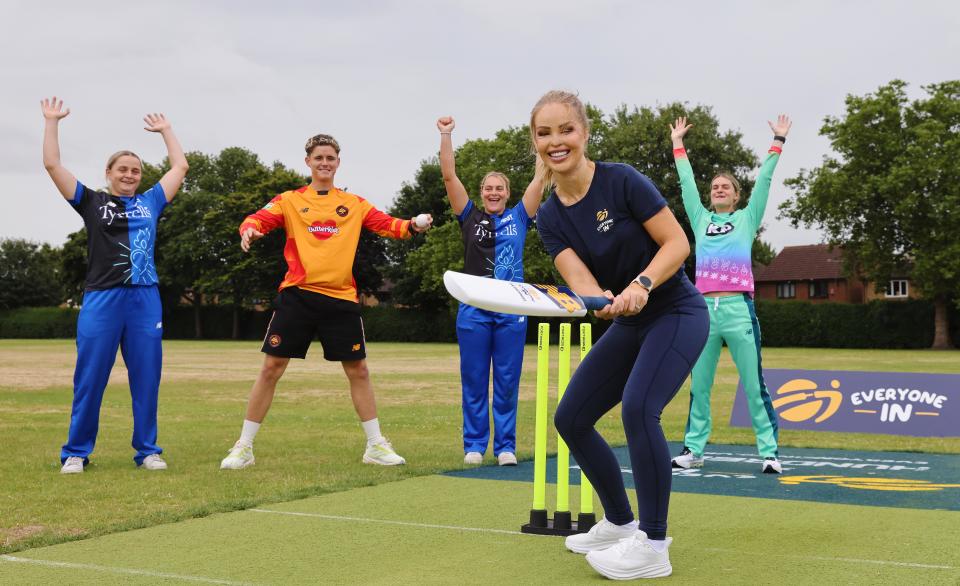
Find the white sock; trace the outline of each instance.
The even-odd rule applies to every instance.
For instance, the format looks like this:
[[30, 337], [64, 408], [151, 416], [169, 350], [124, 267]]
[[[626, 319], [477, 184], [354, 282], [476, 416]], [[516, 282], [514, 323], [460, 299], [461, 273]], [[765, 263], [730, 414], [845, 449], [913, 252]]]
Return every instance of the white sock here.
[[665, 540], [654, 540], [648, 538], [647, 542], [655, 552], [660, 553], [666, 550], [667, 545]]
[[252, 446], [255, 437], [261, 425], [260, 423], [255, 422], [245, 419], [243, 423], [241, 435], [239, 441], [244, 444]]
[[383, 439], [380, 429], [378, 417], [367, 421], [362, 421], [361, 425], [367, 437], [367, 445], [373, 445]]

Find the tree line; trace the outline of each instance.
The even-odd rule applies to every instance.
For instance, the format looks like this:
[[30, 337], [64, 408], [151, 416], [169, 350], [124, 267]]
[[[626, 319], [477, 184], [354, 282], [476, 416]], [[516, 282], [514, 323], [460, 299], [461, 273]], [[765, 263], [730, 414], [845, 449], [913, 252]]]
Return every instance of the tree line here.
[[[825, 157], [822, 164], [787, 181], [796, 195], [781, 206], [780, 214], [795, 224], [822, 228], [828, 242], [844, 247], [849, 272], [883, 283], [897, 266], [912, 264], [917, 288], [937, 305], [938, 337], [947, 335], [946, 304], [960, 299], [956, 294], [960, 273], [960, 80], [924, 86], [925, 97], [909, 101], [904, 82], [894, 81], [865, 96], [847, 96], [845, 115], [826, 118], [820, 134], [830, 138], [835, 155]], [[156, 261], [164, 305], [189, 304], [194, 308], [196, 334], [202, 335], [200, 315], [204, 304], [214, 303], [234, 308], [235, 333], [241, 309], [268, 305], [285, 270], [282, 230], [271, 234], [246, 253], [241, 252], [237, 228], [242, 219], [278, 193], [307, 184], [310, 178], [277, 162], [267, 165], [248, 149], [232, 146], [217, 154], [187, 153], [190, 169], [181, 192], [159, 220]], [[686, 141], [702, 194], [709, 193], [709, 181], [717, 171], [731, 171], [743, 185], [742, 207], [748, 200], [759, 159], [755, 151], [767, 145], [745, 145], [740, 131], [723, 129], [709, 106], [676, 102], [652, 107], [619, 107], [609, 113], [588, 106], [591, 127], [589, 155], [593, 159], [631, 164], [657, 184], [693, 245], [693, 237], [684, 211], [667, 127], [677, 117], [685, 114], [697, 130]], [[387, 278], [392, 284], [391, 298], [397, 304], [430, 310], [451, 304], [442, 284], [443, 271], [463, 267], [463, 246], [458, 225], [449, 207], [437, 158], [424, 158], [411, 181], [403, 183], [387, 212], [404, 219], [425, 211], [434, 216], [434, 229], [405, 241], [386, 240], [364, 233], [353, 270], [361, 293], [376, 293]], [[0, 242], [0, 308], [78, 303], [82, 297], [87, 237], [82, 229], [69, 235], [63, 247], [7, 239]], [[517, 204], [535, 169], [527, 125], [504, 127], [491, 138], [466, 141], [456, 150], [457, 172], [472, 196], [478, 194], [481, 178], [490, 169], [504, 172], [511, 181], [511, 205]], [[560, 278], [535, 231], [528, 236], [523, 261], [528, 282], [558, 282]], [[143, 186], [151, 185], [166, 171], [167, 162], [144, 165]], [[766, 264], [774, 257], [774, 247], [758, 238], [754, 245], [754, 260]]]

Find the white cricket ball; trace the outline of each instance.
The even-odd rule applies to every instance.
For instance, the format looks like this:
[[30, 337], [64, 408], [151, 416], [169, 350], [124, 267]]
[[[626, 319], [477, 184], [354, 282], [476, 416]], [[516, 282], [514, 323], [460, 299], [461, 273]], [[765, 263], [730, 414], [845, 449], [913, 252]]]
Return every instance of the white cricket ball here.
[[418, 228], [426, 228], [429, 224], [429, 215], [424, 213], [419, 215], [414, 218], [414, 225]]

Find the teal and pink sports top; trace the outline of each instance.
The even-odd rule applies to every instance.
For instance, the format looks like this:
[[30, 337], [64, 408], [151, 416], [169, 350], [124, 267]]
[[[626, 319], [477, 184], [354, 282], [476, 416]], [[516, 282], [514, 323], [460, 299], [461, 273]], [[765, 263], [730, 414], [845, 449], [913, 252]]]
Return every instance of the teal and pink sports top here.
[[716, 213], [704, 207], [695, 182], [693, 171], [684, 149], [674, 149], [674, 155], [681, 186], [683, 204], [694, 232], [696, 258], [695, 285], [701, 293], [725, 291], [754, 293], [754, 279], [752, 271], [752, 244], [760, 227], [767, 202], [773, 174], [781, 152], [780, 146], [772, 146], [761, 168], [747, 206], [729, 213]]

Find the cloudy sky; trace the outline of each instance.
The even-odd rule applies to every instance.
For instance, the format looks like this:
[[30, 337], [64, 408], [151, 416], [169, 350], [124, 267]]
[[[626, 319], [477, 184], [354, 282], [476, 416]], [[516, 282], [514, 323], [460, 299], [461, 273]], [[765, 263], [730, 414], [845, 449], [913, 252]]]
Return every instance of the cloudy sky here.
[[669, 2], [556, 0], [549, 2], [519, 0], [298, 2], [286, 1], [45, 2], [4, 0], [0, 32], [0, 181], [5, 212], [0, 215], [0, 237], [19, 237], [58, 244], [82, 222], [58, 195], [42, 167], [40, 98], [61, 95], [73, 112], [61, 125], [62, 162], [82, 181], [101, 187], [105, 160], [111, 152], [128, 147], [153, 163], [166, 156], [160, 137], [141, 129], [145, 112], [165, 111], [186, 149], [215, 153], [228, 146], [247, 146], [265, 160], [302, 168], [302, 143], [311, 135], [323, 131], [337, 136], [344, 150], [337, 182], [386, 209], [404, 181], [411, 181], [420, 161], [435, 154], [438, 144], [435, 118], [449, 113], [458, 119], [455, 142], [492, 136], [498, 128], [525, 123], [533, 102], [549, 88], [571, 89], [607, 112], [621, 104], [651, 106], [676, 100], [711, 105], [723, 128], [740, 129], [747, 144], [761, 153], [771, 136], [765, 121], [784, 111], [796, 121], [776, 175], [766, 220], [766, 238], [777, 248], [821, 241], [818, 232], [795, 229], [775, 218], [777, 205], [791, 195], [780, 181], [819, 163], [830, 147], [817, 133], [824, 117], [842, 113], [845, 94], [864, 94], [895, 78], [905, 79], [917, 97], [923, 84], [960, 78], [960, 4], [954, 1], [808, 1], [804, 2], [704, 1]]

